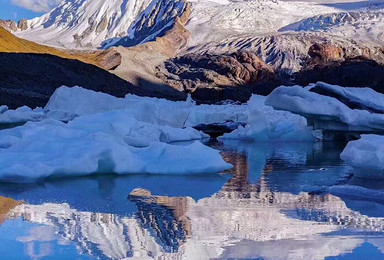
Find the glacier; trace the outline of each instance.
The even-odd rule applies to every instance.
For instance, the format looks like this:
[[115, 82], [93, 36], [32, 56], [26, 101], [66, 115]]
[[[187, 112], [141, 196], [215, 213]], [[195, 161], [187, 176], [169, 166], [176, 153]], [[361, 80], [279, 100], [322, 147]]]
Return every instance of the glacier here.
[[[268, 97], [253, 95], [247, 104], [197, 105], [190, 97], [185, 101], [175, 101], [130, 95], [120, 98], [103, 93], [84, 89], [80, 87], [61, 87], [56, 90], [45, 107], [33, 109], [25, 107], [10, 111], [6, 106], [0, 106], [0, 123], [26, 123], [21, 126], [0, 130], [0, 163], [3, 167], [0, 174], [0, 181], [30, 182], [49, 177], [105, 173], [129, 174], [136, 173], [161, 173], [165, 174], [215, 172], [219, 172], [230, 168], [217, 151], [197, 142], [209, 136], [195, 129], [199, 125], [241, 123], [246, 126], [240, 126], [232, 132], [223, 135], [220, 139], [237, 139], [251, 141], [303, 141], [314, 142], [318, 136], [309, 122], [316, 119], [325, 121], [328, 127], [342, 126], [354, 131], [376, 131], [384, 129], [383, 101], [384, 95], [367, 88], [346, 88], [319, 82], [304, 88], [300, 86], [282, 87], [275, 89]], [[350, 165], [356, 169], [356, 176], [382, 179], [384, 170], [380, 157], [384, 141], [383, 136], [363, 134], [361, 139], [349, 143], [341, 156]], [[188, 144], [173, 144], [181, 141], [195, 141]]]
[[216, 105], [196, 105], [194, 101], [189, 97], [186, 101], [172, 101], [155, 98], [141, 97], [129, 94], [122, 98], [118, 98], [102, 93], [84, 89], [80, 87], [60, 87], [52, 96], [44, 109], [51, 114], [65, 115], [67, 117], [73, 117], [92, 114], [111, 110], [126, 109], [137, 120], [157, 125], [177, 127], [192, 127], [200, 125], [221, 124], [228, 124], [233, 123], [247, 124], [245, 127], [241, 126], [236, 130], [230, 134], [226, 134], [221, 138], [228, 139], [243, 139], [260, 141], [265, 140], [313, 141], [312, 128], [308, 127], [306, 119], [304, 117], [285, 111], [278, 111], [264, 104], [266, 97], [254, 95], [247, 104], [238, 105], [234, 104]]

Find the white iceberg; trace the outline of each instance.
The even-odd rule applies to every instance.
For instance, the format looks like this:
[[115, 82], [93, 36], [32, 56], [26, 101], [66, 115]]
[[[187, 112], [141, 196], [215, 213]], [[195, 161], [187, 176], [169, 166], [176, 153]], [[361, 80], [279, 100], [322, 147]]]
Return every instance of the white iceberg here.
[[129, 110], [116, 110], [102, 113], [87, 115], [76, 118], [68, 123], [68, 126], [72, 128], [84, 130], [90, 133], [104, 132], [116, 136], [120, 137], [128, 144], [132, 146], [148, 146], [154, 142], [166, 142], [166, 143], [182, 141], [198, 140], [204, 138], [208, 138], [209, 136], [190, 127], [176, 128], [169, 126], [162, 126], [139, 121], [132, 117]]
[[173, 128], [169, 126], [160, 126], [138, 121], [130, 115], [128, 110], [117, 110], [108, 112], [78, 117], [67, 124], [51, 119], [44, 120], [39, 122], [29, 122], [22, 126], [0, 131], [0, 181], [19, 182], [31, 182], [42, 178], [105, 173], [128, 174], [146, 173], [157, 174], [183, 174], [217, 172], [231, 168], [231, 165], [225, 162], [217, 151], [198, 142], [187, 145], [172, 145], [164, 142], [200, 139], [206, 135], [191, 128]]
[[46, 119], [46, 116], [42, 108], [37, 108], [33, 110], [30, 108], [26, 106], [21, 107], [15, 110], [8, 109], [8, 107], [4, 105], [0, 107], [0, 125], [3, 124], [15, 124], [24, 123], [28, 121], [34, 121], [32, 122], [40, 121]]
[[145, 97], [141, 97], [129, 94], [123, 98], [119, 98], [100, 92], [89, 90], [76, 86], [71, 88], [62, 86], [54, 92], [44, 109], [40, 108], [32, 109], [25, 106], [12, 111], [6, 106], [0, 106], [0, 124], [22, 124], [28, 122], [36, 122], [50, 118], [66, 122], [70, 121], [79, 116], [87, 115], [123, 109], [129, 110], [129, 114], [139, 121], [165, 126], [180, 127], [215, 124], [224, 124], [228, 122], [246, 122], [248, 117], [248, 110], [246, 105], [227, 104], [225, 105], [197, 105], [190, 97], [185, 101], [171, 101], [164, 99]]
[[266, 106], [265, 103], [266, 97], [257, 95], [253, 95], [248, 103], [249, 113], [248, 121], [246, 127], [240, 126], [234, 131], [225, 135], [220, 138], [227, 139], [239, 139], [261, 141], [269, 141], [273, 140], [286, 141], [313, 141], [314, 137], [312, 133], [312, 128], [307, 126], [307, 122], [305, 118], [301, 116], [290, 113], [292, 112], [274, 110], [271, 106]]
[[117, 98], [101, 92], [96, 92], [79, 87], [75, 87], [69, 88], [64, 86], [57, 89], [50, 99], [45, 108], [45, 110], [51, 113], [72, 115], [73, 117], [115, 110], [126, 109], [135, 118], [140, 121], [160, 125], [166, 125], [174, 127], [194, 126], [202, 124], [224, 123], [229, 121], [238, 122], [246, 122], [248, 116], [246, 105], [196, 105], [194, 101], [189, 98], [185, 101], [170, 101], [165, 99], [142, 97], [129, 94], [122, 98]]
[[354, 168], [354, 174], [356, 177], [367, 178], [384, 179], [384, 136], [374, 135], [362, 135], [360, 140], [353, 141], [349, 142], [344, 150], [340, 156], [346, 163]]
[[325, 93], [324, 94], [332, 96], [352, 106], [360, 107], [363, 109], [375, 110], [377, 111], [384, 112], [384, 94], [379, 93], [372, 89], [367, 87], [363, 88], [357, 87], [342, 87], [337, 85], [333, 85], [322, 82], [317, 82], [311, 89], [316, 92], [321, 93], [319, 94]]
[[[265, 104], [271, 106], [275, 109], [289, 111], [293, 113], [301, 115], [316, 121], [318, 128], [329, 130], [352, 131], [375, 131], [384, 129], [384, 114], [378, 113], [373, 113], [370, 111], [362, 109], [352, 109], [334, 97], [326, 96], [313, 92], [299, 86], [287, 87], [283, 86], [274, 90], [267, 98]], [[349, 88], [345, 89], [337, 86], [332, 86], [339, 91], [343, 91], [344, 95], [348, 95], [351, 100], [362, 102], [368, 106], [373, 106], [376, 108], [380, 108], [376, 101], [369, 100], [373, 95], [375, 98], [380, 97], [377, 101], [383, 100], [384, 95], [365, 89], [355, 89]]]

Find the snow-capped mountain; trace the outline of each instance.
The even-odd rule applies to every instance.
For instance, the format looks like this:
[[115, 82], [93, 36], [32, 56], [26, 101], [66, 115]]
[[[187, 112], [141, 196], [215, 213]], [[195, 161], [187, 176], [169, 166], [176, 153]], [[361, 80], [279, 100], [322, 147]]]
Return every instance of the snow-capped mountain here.
[[361, 40], [367, 35], [370, 40], [382, 42], [381, 30], [376, 30], [383, 21], [384, 13], [379, 10], [383, 8], [382, 4], [369, 1], [365, 2], [347, 2], [332, 0], [327, 2], [321, 1], [296, 1], [262, 0], [241, 1], [227, 0], [223, 1], [213, 0], [113, 0], [109, 1], [97, 0], [66, 0], [50, 12], [42, 16], [19, 24], [16, 33], [19, 37], [34, 41], [43, 44], [68, 48], [92, 48], [116, 46], [131, 46], [150, 41], [162, 36], [175, 25], [176, 17], [180, 17], [190, 6], [191, 12], [185, 28], [191, 33], [188, 46], [192, 51], [209, 43], [209, 49], [203, 48], [206, 52], [227, 45], [238, 45], [237, 38], [244, 42], [253, 37], [257, 42], [262, 37], [279, 35], [294, 31], [306, 31], [330, 34], [346, 38], [353, 37], [356, 32]]
[[43, 44], [67, 48], [96, 48], [102, 46], [108, 46], [112, 43], [121, 42], [119, 45], [125, 45], [129, 46], [151, 40], [155, 37], [161, 35], [163, 31], [172, 26], [176, 18], [181, 15], [186, 6], [185, 2], [181, 0], [111, 0], [107, 1], [101, 0], [65, 0], [50, 12], [40, 17], [27, 21], [27, 26], [15, 33], [20, 37], [28, 39]]
[[[221, 99], [234, 99], [242, 102], [249, 99], [250, 93], [267, 94], [276, 86], [297, 84], [306, 85], [313, 82], [324, 81], [332, 84], [376, 87], [381, 80], [384, 59], [382, 27], [384, 26], [384, 3], [379, 1], [339, 0], [317, 0], [309, 1], [287, 0], [113, 0], [109, 1], [95, 0], [65, 0], [56, 8], [41, 17], [15, 24], [6, 24], [17, 36], [42, 44], [67, 48], [90, 49], [120, 46], [117, 50], [122, 57], [121, 64], [112, 72], [139, 87], [154, 89], [163, 86], [189, 93], [199, 102], [215, 102], [214, 97]], [[234, 87], [237, 89], [220, 94], [215, 93]], [[358, 73], [352, 73], [348, 66], [353, 66]], [[376, 70], [375, 79], [369, 74]], [[338, 67], [341, 71], [332, 74]], [[357, 80], [357, 76], [366, 80]], [[132, 49], [122, 48], [136, 46]]]

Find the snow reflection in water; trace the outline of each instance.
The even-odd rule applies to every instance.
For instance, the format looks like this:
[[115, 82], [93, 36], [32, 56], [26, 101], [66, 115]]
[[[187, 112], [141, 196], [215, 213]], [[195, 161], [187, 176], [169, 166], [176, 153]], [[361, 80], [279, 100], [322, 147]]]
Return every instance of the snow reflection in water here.
[[232, 172], [220, 175], [188, 176], [142, 176], [108, 177], [104, 176], [55, 180], [33, 185], [0, 185], [0, 195], [26, 202], [8, 212], [7, 219], [0, 227], [0, 254], [19, 259], [26, 257], [37, 259], [45, 256], [67, 258], [86, 258], [117, 259], [128, 258], [147, 259], [201, 259], [224, 258], [307, 259], [323, 259], [329, 257], [359, 258], [359, 254], [369, 255], [370, 259], [382, 259], [384, 250], [384, 208], [380, 201], [360, 201], [357, 196], [338, 197], [328, 193], [329, 187], [350, 184], [376, 190], [384, 189], [384, 183], [365, 181], [351, 178], [351, 169], [341, 163], [339, 157], [342, 147], [308, 143], [260, 145], [226, 141], [225, 143], [214, 143], [210, 145], [220, 149], [225, 159], [234, 165]]

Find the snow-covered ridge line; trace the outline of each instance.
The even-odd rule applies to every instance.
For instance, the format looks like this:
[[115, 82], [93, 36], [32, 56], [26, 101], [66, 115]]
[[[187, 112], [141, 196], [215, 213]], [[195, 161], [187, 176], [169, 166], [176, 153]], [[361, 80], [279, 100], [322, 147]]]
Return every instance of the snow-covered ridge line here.
[[177, 18], [181, 17], [187, 7], [186, 0], [176, 0], [172, 1], [166, 0], [160, 0], [158, 1], [153, 1], [141, 14], [128, 29], [128, 33], [126, 37], [109, 39], [102, 43], [102, 48], [107, 48], [113, 46], [123, 46], [128, 47], [152, 41], [159, 37], [163, 36], [165, 33], [173, 27]]
[[326, 14], [319, 15], [305, 19], [296, 23], [286, 26], [278, 31], [287, 31], [291, 30], [298, 31], [329, 31], [336, 27], [340, 27], [348, 25], [350, 26], [359, 27], [365, 23], [366, 24], [374, 25], [376, 23], [384, 22], [384, 11], [369, 11], [367, 12], [345, 12]]
[[72, 48], [97, 48], [102, 46], [109, 47], [115, 44], [129, 46], [153, 40], [167, 30], [172, 27], [177, 17], [181, 16], [186, 6], [185, 0], [145, 0], [141, 1], [135, 0], [117, 0], [113, 1], [93, 0], [65, 0], [50, 12], [40, 17], [27, 21], [27, 26], [21, 30], [16, 31], [17, 36], [43, 44], [57, 47]]
[[[307, 19], [314, 22], [324, 16], [325, 21], [319, 21], [320, 29], [331, 20], [335, 23], [351, 22], [344, 18], [346, 12], [336, 5], [312, 2], [294, 1], [267, 1], [263, 0], [239, 1], [228, 0], [224, 1], [197, 0], [146, 0], [142, 1], [134, 0], [105, 1], [99, 0], [66, 0], [50, 12], [40, 17], [27, 21], [25, 26], [16, 32], [17, 36], [41, 43], [58, 47], [73, 48], [93, 48], [102, 46], [109, 47], [115, 45], [130, 46], [152, 40], [158, 36], [162, 36], [174, 24], [176, 19], [182, 15], [188, 5], [192, 6], [191, 18], [186, 26], [192, 36], [188, 47], [193, 47], [204, 43], [223, 40], [233, 36], [241, 37], [245, 35], [254, 36], [264, 36], [268, 34], [277, 33], [280, 29]], [[356, 12], [364, 12], [368, 10], [368, 14], [362, 13], [362, 18], [370, 14], [373, 5], [378, 11], [383, 6], [368, 2], [366, 3], [350, 3], [351, 16]], [[330, 15], [334, 15], [340, 18], [325, 18]]]

